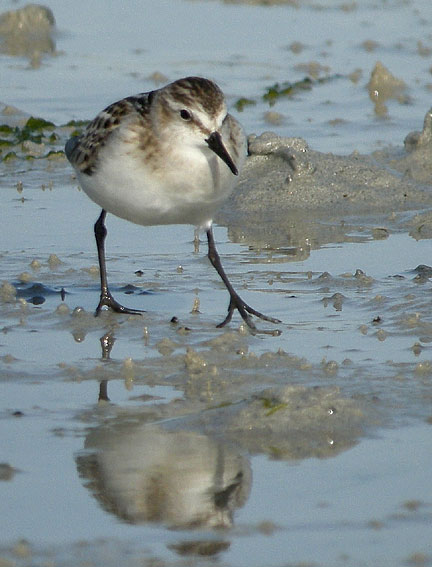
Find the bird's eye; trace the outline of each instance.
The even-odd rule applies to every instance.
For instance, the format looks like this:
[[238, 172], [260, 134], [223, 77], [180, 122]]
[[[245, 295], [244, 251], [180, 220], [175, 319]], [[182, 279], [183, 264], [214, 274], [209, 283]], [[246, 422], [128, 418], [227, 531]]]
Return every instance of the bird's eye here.
[[184, 109], [183, 108], [180, 112], [180, 115], [183, 120], [187, 121], [191, 120], [191, 114], [188, 110]]

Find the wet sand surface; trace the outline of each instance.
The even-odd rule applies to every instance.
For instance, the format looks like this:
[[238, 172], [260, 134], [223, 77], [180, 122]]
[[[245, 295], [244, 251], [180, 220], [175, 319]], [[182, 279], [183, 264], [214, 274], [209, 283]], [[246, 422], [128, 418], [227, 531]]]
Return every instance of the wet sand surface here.
[[[68, 10], [47, 2], [44, 11], [0, 16], [0, 67], [7, 80], [1, 96], [1, 126], [0, 374], [2, 438], [0, 485], [2, 503], [0, 565], [206, 565], [211, 561], [223, 566], [298, 565], [430, 565], [432, 376], [431, 213], [431, 10], [428, 1], [347, 3], [293, 2], [240, 3], [171, 1], [136, 5], [134, 10], [168, 26], [165, 44], [155, 47], [156, 30], [133, 25], [133, 10], [114, 5], [108, 15], [97, 3]], [[92, 230], [99, 209], [80, 191], [62, 152], [65, 139], [106, 104], [123, 96], [155, 87], [156, 81], [193, 73], [214, 77], [228, 94], [230, 108], [250, 132], [248, 161], [236, 191], [216, 217], [215, 237], [226, 270], [240, 294], [254, 307], [282, 320], [279, 326], [257, 321], [262, 332], [252, 336], [236, 315], [227, 329], [215, 329], [226, 313], [228, 295], [207, 261], [205, 241], [195, 246], [193, 226], [141, 228], [108, 216], [107, 265], [113, 292], [126, 305], [147, 310], [141, 317], [103, 313], [95, 319], [99, 280]], [[31, 24], [32, 34], [15, 35], [16, 17]], [[225, 45], [208, 46], [206, 39], [217, 26]], [[127, 28], [117, 29], [120, 16]], [[190, 32], [188, 44], [178, 42]]]

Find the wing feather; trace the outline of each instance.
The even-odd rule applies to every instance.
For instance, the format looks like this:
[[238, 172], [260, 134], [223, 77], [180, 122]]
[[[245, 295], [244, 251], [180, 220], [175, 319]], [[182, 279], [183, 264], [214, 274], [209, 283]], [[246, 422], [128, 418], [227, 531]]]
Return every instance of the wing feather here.
[[137, 114], [144, 116], [148, 115], [153, 92], [148, 93], [142, 93], [138, 95], [125, 98], [108, 106], [97, 115], [87, 126], [82, 135], [72, 137], [68, 140], [65, 146], [65, 152], [67, 158], [75, 169], [87, 175], [92, 175], [96, 169], [99, 151], [106, 144], [112, 133], [118, 129], [122, 122], [130, 115]]

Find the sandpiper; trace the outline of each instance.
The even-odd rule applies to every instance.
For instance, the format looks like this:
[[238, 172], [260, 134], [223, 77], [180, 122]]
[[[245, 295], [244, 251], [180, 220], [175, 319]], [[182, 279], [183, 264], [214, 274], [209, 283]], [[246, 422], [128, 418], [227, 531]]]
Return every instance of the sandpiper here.
[[101, 111], [88, 125], [82, 135], [70, 138], [66, 144], [65, 152], [77, 175], [78, 180], [85, 193], [103, 209], [94, 227], [100, 269], [101, 293], [96, 315], [105, 306], [117, 312], [137, 314], [142, 311], [122, 306], [112, 295], [108, 286], [105, 261], [106, 216], [107, 212], [140, 225], [190, 224], [205, 230], [208, 242], [208, 258], [225, 284], [230, 296], [227, 316], [217, 327], [224, 327], [231, 319], [236, 309], [250, 329], [256, 332], [256, 327], [251, 315], [273, 323], [281, 322], [257, 311], [244, 302], [234, 289], [223, 268], [215, 245], [212, 227], [212, 218], [215, 212], [231, 193], [246, 158], [246, 137], [238, 121], [228, 113], [223, 92], [213, 81], [198, 77], [187, 77], [175, 81], [160, 89], [124, 98]]

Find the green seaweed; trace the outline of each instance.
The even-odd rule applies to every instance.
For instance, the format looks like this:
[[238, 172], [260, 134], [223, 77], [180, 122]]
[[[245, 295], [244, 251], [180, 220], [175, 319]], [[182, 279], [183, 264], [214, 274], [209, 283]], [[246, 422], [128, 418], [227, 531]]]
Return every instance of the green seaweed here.
[[76, 129], [71, 132], [70, 137], [75, 137], [79, 136], [84, 132], [80, 129]]
[[276, 83], [268, 88], [262, 97], [264, 101], [269, 102], [270, 105], [272, 105], [281, 97], [292, 96], [296, 93], [302, 90], [310, 90], [313, 84], [313, 80], [309, 77], [305, 77], [305, 78], [299, 81], [292, 83], [288, 81], [281, 83]]
[[252, 99], [244, 98], [246, 97], [240, 97], [234, 104], [234, 106], [238, 112], [242, 112], [246, 106], [249, 106], [256, 105], [256, 101]]
[[27, 129], [31, 131], [38, 131], [48, 129], [53, 129], [56, 127], [55, 124], [49, 121], [45, 120], [41, 118], [33, 117], [32, 115], [27, 121], [23, 129]]
[[284, 457], [284, 453], [285, 454], [283, 450], [275, 446], [269, 446], [267, 450], [271, 457], [271, 458], [276, 460], [280, 460]]
[[3, 157], [2, 161], [5, 162], [11, 161], [17, 158], [18, 157], [16, 153], [17, 152], [12, 151], [10, 152], [9, 152]]
[[277, 404], [272, 408], [265, 413], [266, 417], [270, 416], [277, 412], [278, 411], [285, 409], [289, 406], [288, 405], [287, 403], [279, 403], [281, 404]]
[[86, 126], [89, 122], [88, 120], [71, 120], [64, 125], [66, 127], [82, 128]]
[[256, 105], [260, 101], [266, 102], [272, 107], [279, 99], [293, 96], [299, 92], [304, 91], [311, 90], [314, 86], [323, 84], [330, 81], [343, 77], [343, 75], [338, 74], [334, 74], [317, 79], [307, 76], [298, 81], [292, 82], [289, 81], [277, 82], [267, 87], [263, 95], [251, 98], [241, 97], [234, 103], [234, 108], [239, 112], [241, 112], [248, 106]]
[[[35, 159], [42, 159], [46, 158], [51, 159], [59, 158], [64, 156], [63, 147], [62, 134], [59, 130], [53, 131], [56, 126], [55, 124], [41, 118], [30, 117], [23, 126], [10, 126], [6, 124], [0, 125], [0, 149], [3, 153], [1, 161], [9, 161], [13, 159], [22, 159], [27, 161], [31, 161]], [[28, 147], [23, 143], [28, 141], [40, 145], [48, 144], [54, 148], [43, 155], [33, 155], [40, 152], [33, 152], [30, 146]], [[61, 150], [56, 148], [61, 144]], [[3, 154], [9, 149], [9, 153]]]
[[45, 154], [46, 155], [42, 156], [43, 158], [52, 159], [62, 158], [66, 155], [65, 154], [63, 150], [52, 150]]
[[266, 417], [270, 416], [279, 411], [287, 408], [288, 404], [286, 403], [280, 402], [276, 402], [273, 400], [268, 398], [264, 398], [262, 401], [263, 405], [264, 408], [268, 410], [265, 414]]

